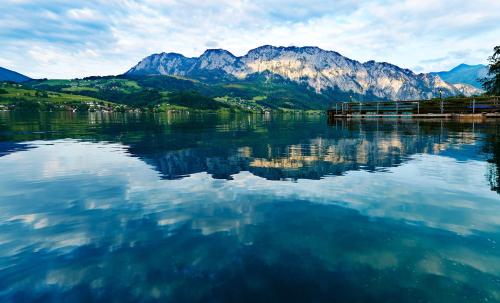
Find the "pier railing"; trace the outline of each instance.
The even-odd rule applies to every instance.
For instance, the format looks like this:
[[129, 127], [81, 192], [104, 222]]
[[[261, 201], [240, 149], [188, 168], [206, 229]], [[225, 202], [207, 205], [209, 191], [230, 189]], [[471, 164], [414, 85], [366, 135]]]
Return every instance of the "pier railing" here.
[[368, 115], [417, 115], [434, 114], [438, 115], [457, 114], [477, 114], [500, 113], [500, 98], [496, 96], [494, 97], [458, 98], [423, 100], [400, 101], [346, 102], [336, 103], [333, 108], [328, 111], [330, 116], [345, 116]]

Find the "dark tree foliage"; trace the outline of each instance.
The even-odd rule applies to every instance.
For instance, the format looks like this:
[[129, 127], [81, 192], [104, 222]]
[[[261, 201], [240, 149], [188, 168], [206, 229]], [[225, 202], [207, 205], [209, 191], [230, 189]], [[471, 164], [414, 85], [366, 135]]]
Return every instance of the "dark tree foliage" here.
[[38, 89], [35, 93], [36, 98], [37, 97], [44, 98], [48, 98], [48, 93], [45, 91], [38, 91]]
[[222, 103], [218, 102], [211, 98], [202, 95], [195, 91], [182, 91], [182, 92], [171, 94], [169, 97], [169, 103], [177, 105], [195, 108], [202, 109], [218, 109], [228, 107], [228, 106]]
[[490, 62], [488, 75], [490, 77], [482, 79], [484, 89], [491, 95], [500, 95], [500, 46], [495, 46], [493, 55], [489, 59]]
[[20, 110], [35, 111], [40, 110], [41, 106], [41, 104], [36, 101], [29, 100], [25, 100], [19, 99], [20, 100], [15, 100], [14, 105], [15, 103], [15, 108]]
[[[120, 76], [115, 76], [109, 75], [111, 76], [91, 76], [82, 78], [82, 80], [101, 80], [110, 79], [123, 78]], [[73, 80], [80, 80], [77, 78]]]
[[490, 183], [492, 189], [500, 194], [500, 125], [497, 124], [494, 128], [490, 128], [491, 133], [486, 136], [484, 142], [483, 148], [484, 152], [491, 155], [491, 158], [487, 160], [491, 164], [488, 169], [487, 173], [487, 177]]
[[83, 92], [82, 94], [88, 95], [97, 98], [109, 101], [134, 107], [140, 107], [151, 106], [159, 104], [163, 101], [160, 94], [157, 90], [149, 89], [143, 89], [139, 91], [135, 92], [127, 93], [117, 90], [109, 89], [104, 89], [97, 92]]
[[126, 79], [134, 80], [142, 87], [161, 90], [167, 89], [171, 91], [194, 90], [196, 87], [195, 83], [192, 81], [180, 79], [174, 77], [168, 76], [159, 75], [157, 76], [127, 76]]
[[[36, 85], [36, 89], [41, 90], [51, 91], [56, 92], [63, 92], [61, 91], [65, 88], [71, 87], [68, 85], [55, 85], [39, 84], [41, 85]], [[36, 83], [35, 81], [34, 83]]]
[[0, 88], [0, 94], [6, 94], [9, 92], [7, 90]]

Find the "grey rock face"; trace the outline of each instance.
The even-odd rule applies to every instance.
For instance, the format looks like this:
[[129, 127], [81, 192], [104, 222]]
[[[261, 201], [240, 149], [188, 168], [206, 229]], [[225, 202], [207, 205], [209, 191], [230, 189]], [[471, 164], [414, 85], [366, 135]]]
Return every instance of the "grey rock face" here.
[[267, 45], [249, 51], [246, 55], [238, 57], [225, 50], [219, 49], [206, 50], [200, 57], [189, 58], [173, 53], [167, 53], [155, 54], [145, 58], [125, 74], [134, 75], [167, 75], [189, 77], [212, 81], [245, 79], [254, 73], [270, 72], [299, 83], [307, 85], [319, 93], [332, 89], [355, 94], [373, 96], [377, 98], [391, 100], [402, 100], [425, 99], [439, 96], [441, 91], [442, 97], [458, 95], [463, 92], [453, 85], [442, 80], [437, 74], [416, 74], [410, 70], [387, 63], [370, 61], [363, 63], [347, 58], [334, 51], [328, 51], [315, 47], [278, 47]]

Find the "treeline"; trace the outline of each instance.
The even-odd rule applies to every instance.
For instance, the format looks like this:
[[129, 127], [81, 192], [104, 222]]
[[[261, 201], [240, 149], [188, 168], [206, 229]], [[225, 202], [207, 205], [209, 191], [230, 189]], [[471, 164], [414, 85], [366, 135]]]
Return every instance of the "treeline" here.
[[[84, 102], [77, 102], [79, 101], [72, 102], [58, 103], [48, 102], [44, 101], [44, 102], [34, 100], [30, 100], [24, 99], [20, 97], [15, 97], [9, 99], [8, 107], [18, 110], [29, 111], [55, 111], [63, 109], [70, 109], [85, 112], [90, 110], [92, 108]], [[119, 111], [119, 107], [114, 109]]]
[[[134, 107], [152, 107], [165, 103], [187, 107], [203, 109], [216, 109], [232, 107], [247, 107], [249, 103], [265, 108], [316, 109], [323, 109], [327, 107], [331, 96], [318, 94], [305, 84], [300, 84], [277, 75], [264, 72], [259, 74], [255, 74], [244, 80], [230, 79], [215, 83], [205, 83], [200, 81], [170, 76], [119, 76], [89, 77], [81, 79], [75, 79], [62, 83], [49, 80], [34, 81], [29, 83], [33, 88], [86, 96]], [[218, 102], [218, 98], [224, 98], [228, 102]]]

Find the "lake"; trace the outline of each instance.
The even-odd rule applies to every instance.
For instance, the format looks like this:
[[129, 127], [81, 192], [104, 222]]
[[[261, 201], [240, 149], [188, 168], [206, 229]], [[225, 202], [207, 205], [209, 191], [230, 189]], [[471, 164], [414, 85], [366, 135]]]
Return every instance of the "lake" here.
[[500, 302], [500, 121], [392, 120], [345, 120], [328, 121], [324, 115], [285, 114], [281, 115], [207, 114], [34, 113], [0, 112], [0, 302], [9, 302], [324, 302]]

